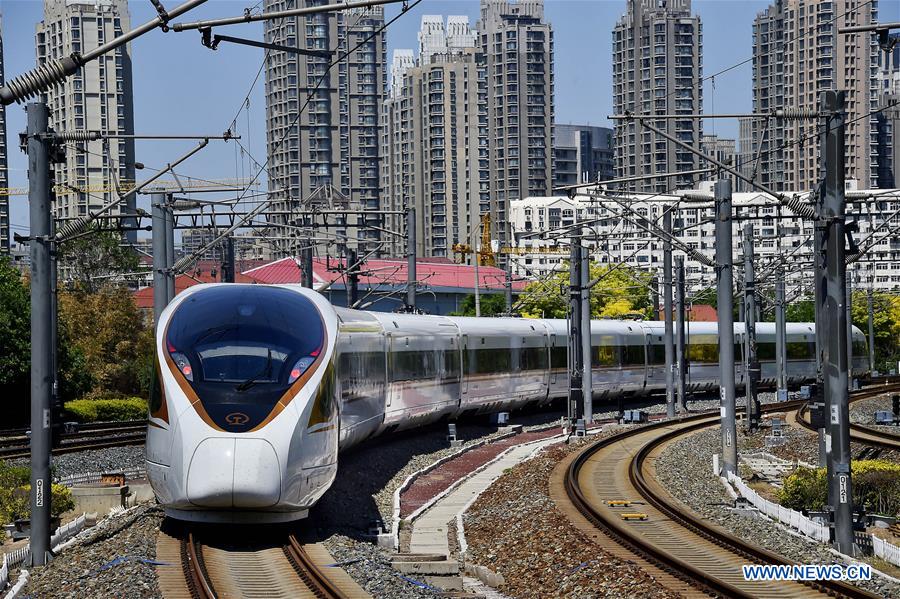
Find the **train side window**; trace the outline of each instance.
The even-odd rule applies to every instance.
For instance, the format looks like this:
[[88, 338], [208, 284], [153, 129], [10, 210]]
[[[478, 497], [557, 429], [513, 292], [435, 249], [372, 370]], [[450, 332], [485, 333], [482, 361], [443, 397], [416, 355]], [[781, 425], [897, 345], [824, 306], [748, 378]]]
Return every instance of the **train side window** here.
[[652, 344], [648, 346], [648, 351], [649, 363], [653, 365], [665, 365], [665, 344]]
[[787, 359], [805, 360], [814, 358], [815, 354], [815, 342], [810, 343], [805, 340], [799, 341], [788, 341], [786, 349]]
[[776, 358], [776, 343], [774, 342], [757, 343], [757, 359], [760, 360], [774, 361]]
[[509, 372], [511, 368], [510, 360], [511, 352], [501, 349], [480, 349], [476, 351], [476, 373], [483, 374]]
[[619, 357], [620, 351], [620, 347], [615, 345], [601, 345], [592, 347], [592, 367], [608, 367], [617, 366], [621, 363]]
[[867, 348], [867, 344], [865, 340], [861, 339], [854, 339], [852, 343], [852, 355], [858, 357], [863, 357], [868, 355]]
[[564, 369], [568, 368], [568, 360], [567, 347], [563, 346], [561, 347], [557, 346], [550, 349], [551, 368], [556, 369]]
[[644, 346], [642, 345], [630, 345], [622, 347], [622, 366], [644, 366], [646, 361], [645, 359]]
[[457, 379], [460, 374], [459, 352], [454, 348], [450, 348], [443, 351], [443, 358], [442, 379]]

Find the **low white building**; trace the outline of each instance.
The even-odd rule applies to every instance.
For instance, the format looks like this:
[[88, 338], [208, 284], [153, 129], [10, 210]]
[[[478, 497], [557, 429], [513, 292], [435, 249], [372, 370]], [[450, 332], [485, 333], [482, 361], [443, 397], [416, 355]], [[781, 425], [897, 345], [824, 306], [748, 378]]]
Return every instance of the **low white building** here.
[[[531, 278], [545, 277], [553, 271], [567, 268], [569, 253], [569, 235], [580, 229], [594, 261], [603, 264], [625, 264], [650, 271], [662, 280], [664, 241], [654, 231], [662, 229], [664, 212], [671, 208], [673, 232], [680, 242], [714, 260], [715, 251], [714, 203], [692, 201], [676, 195], [609, 194], [602, 196], [578, 195], [574, 197], [531, 197], [511, 201], [510, 216], [514, 234], [513, 267], [517, 274]], [[752, 222], [756, 270], [761, 288], [774, 286], [774, 268], [779, 262], [785, 266], [788, 295], [812, 295], [812, 270], [813, 222], [797, 216], [766, 193], [735, 193], [733, 197], [734, 212], [739, 219], [733, 223], [733, 242], [736, 286], [742, 283], [743, 228]], [[848, 192], [848, 222], [855, 221], [859, 230], [852, 235], [861, 246], [874, 228], [877, 241], [861, 260], [847, 267], [855, 287], [868, 290], [870, 282], [879, 290], [900, 290], [900, 190], [852, 191]], [[715, 272], [688, 255], [685, 262], [688, 295], [715, 286]], [[686, 251], [675, 247], [672, 255], [686, 255]]]

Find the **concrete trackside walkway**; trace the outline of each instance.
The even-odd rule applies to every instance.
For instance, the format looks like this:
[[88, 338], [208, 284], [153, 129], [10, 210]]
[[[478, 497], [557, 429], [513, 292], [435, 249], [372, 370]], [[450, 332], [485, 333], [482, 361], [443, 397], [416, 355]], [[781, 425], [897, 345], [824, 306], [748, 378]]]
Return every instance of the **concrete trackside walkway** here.
[[415, 554], [429, 554], [450, 556], [447, 524], [468, 508], [471, 502], [509, 468], [525, 460], [540, 448], [562, 440], [558, 437], [551, 437], [535, 442], [516, 445], [461, 483], [414, 520], [410, 541], [409, 552]]

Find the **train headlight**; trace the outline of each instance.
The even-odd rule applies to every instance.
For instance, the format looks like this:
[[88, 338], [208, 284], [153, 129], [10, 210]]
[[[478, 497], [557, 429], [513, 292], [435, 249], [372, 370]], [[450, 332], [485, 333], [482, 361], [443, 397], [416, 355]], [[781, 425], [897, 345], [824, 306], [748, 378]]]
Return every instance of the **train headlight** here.
[[299, 359], [294, 365], [290, 373], [288, 381], [289, 385], [293, 383], [315, 362], [315, 356], [307, 356]]
[[191, 364], [185, 355], [176, 351], [170, 351], [170, 356], [183, 376], [189, 381], [193, 382], [193, 372]]

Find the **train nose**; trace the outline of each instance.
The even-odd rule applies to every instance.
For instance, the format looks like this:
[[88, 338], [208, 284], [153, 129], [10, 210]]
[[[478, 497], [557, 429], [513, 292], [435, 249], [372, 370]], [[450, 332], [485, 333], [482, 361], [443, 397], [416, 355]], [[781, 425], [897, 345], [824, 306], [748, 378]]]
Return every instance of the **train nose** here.
[[187, 476], [187, 491], [189, 502], [200, 507], [219, 508], [264, 508], [273, 506], [278, 503], [281, 493], [281, 476], [276, 452], [270, 443], [263, 439], [207, 438], [198, 445], [191, 460]]

